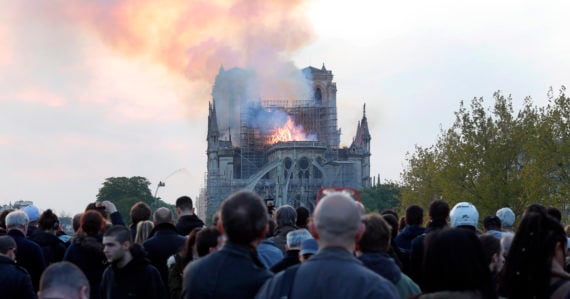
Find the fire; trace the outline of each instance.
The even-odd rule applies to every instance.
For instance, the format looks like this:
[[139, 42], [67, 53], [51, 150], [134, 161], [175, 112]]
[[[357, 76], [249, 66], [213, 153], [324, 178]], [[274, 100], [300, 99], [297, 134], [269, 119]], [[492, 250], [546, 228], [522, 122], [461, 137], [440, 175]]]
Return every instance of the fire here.
[[272, 130], [272, 134], [268, 138], [268, 144], [274, 144], [278, 142], [299, 141], [313, 141], [316, 139], [314, 135], [305, 133], [302, 126], [296, 125], [290, 116], [289, 116], [286, 123], [281, 127], [277, 127]]

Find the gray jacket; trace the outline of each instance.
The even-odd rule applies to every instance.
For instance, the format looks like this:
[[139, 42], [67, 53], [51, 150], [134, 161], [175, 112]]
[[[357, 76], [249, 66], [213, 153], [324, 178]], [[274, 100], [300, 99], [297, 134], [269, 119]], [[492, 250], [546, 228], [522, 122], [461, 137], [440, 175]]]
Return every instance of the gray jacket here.
[[[329, 299], [344, 298], [351, 298], [355, 299], [366, 298], [399, 298], [399, 294], [393, 284], [367, 268], [347, 250], [342, 248], [323, 248], [314, 256], [309, 259], [306, 263], [302, 264], [296, 272], [289, 298], [325, 298]], [[281, 272], [266, 282], [255, 297], [259, 299], [266, 298], [279, 298], [279, 292], [285, 272]]]

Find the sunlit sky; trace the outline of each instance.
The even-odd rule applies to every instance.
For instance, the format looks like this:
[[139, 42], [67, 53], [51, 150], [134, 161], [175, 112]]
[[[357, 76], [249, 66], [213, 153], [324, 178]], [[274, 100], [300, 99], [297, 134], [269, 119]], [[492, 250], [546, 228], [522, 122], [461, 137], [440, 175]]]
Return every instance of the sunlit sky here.
[[332, 1], [227, 1], [58, 1], [42, 2], [26, 1], [3, 1], [0, 15], [0, 204], [21, 200], [31, 200], [42, 209], [52, 208], [57, 212], [77, 213], [93, 200], [105, 178], [115, 176], [143, 176], [150, 180], [153, 194], [159, 181], [167, 184], [158, 190], [158, 196], [171, 203], [183, 193], [195, 198], [204, 185], [207, 115], [212, 82], [220, 65], [250, 67], [262, 70], [275, 61], [291, 62], [300, 68], [310, 65], [332, 70], [337, 87], [338, 116], [342, 143], [348, 146], [353, 136], [365, 102], [372, 137], [371, 176], [381, 175], [382, 180], [398, 180], [405, 165], [406, 152], [412, 152], [415, 144], [425, 146], [435, 142], [440, 129], [450, 125], [461, 100], [469, 101], [474, 97], [484, 97], [489, 103], [495, 90], [512, 95], [516, 109], [530, 95], [537, 105], [545, 105], [548, 87], [558, 88], [570, 82], [570, 43], [567, 20], [570, 4], [565, 1]]

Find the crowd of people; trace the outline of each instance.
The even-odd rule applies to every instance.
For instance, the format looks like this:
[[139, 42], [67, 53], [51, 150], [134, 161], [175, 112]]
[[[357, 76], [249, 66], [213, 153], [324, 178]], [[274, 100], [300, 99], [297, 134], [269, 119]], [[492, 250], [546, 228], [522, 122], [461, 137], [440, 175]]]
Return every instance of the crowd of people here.
[[570, 298], [570, 277], [568, 265], [568, 235], [570, 226], [564, 229], [560, 210], [535, 204], [526, 207], [519, 219], [510, 208], [504, 207], [480, 220], [476, 205], [463, 201], [451, 207], [443, 200], [433, 200], [425, 216], [422, 206], [407, 206], [401, 219], [394, 210], [367, 213], [364, 206], [341, 191], [324, 196], [312, 213], [302, 207], [281, 206], [270, 214], [263, 200], [254, 192], [240, 191], [226, 198], [209, 226], [196, 216], [191, 197], [183, 196], [176, 200], [176, 212], [166, 208], [152, 209], [141, 201], [131, 206], [128, 227], [114, 204], [108, 201], [89, 204], [84, 212], [73, 217], [74, 234], [68, 235], [61, 231], [57, 215], [50, 209], [41, 212], [33, 205], [20, 210], [7, 210], [0, 213], [0, 298], [172, 298], [422, 298]]

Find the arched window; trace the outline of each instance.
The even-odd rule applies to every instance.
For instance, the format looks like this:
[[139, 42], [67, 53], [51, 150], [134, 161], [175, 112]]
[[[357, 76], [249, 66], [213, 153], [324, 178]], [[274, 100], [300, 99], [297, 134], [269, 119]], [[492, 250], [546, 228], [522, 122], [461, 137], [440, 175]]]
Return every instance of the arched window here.
[[315, 102], [318, 104], [322, 104], [322, 93], [320, 89], [320, 88], [317, 87], [314, 94]]

